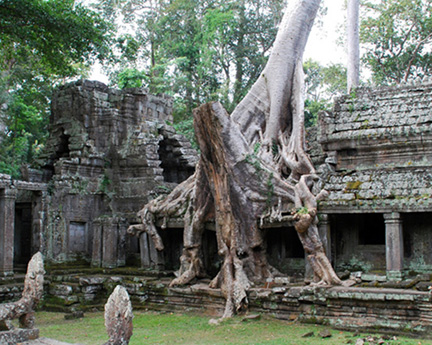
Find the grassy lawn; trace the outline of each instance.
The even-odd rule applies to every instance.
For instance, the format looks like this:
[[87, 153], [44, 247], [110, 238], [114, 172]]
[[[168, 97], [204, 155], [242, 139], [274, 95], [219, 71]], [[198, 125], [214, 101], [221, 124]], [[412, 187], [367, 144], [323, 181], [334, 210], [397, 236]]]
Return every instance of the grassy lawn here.
[[[324, 326], [299, 324], [295, 322], [287, 322], [265, 317], [257, 320], [242, 321], [242, 317], [237, 317], [217, 325], [208, 325], [209, 317], [199, 316], [192, 314], [161, 314], [150, 312], [134, 312], [134, 333], [131, 339], [130, 345], [152, 344], [278, 344], [312, 345], [317, 344], [324, 345], [355, 344], [358, 338], [366, 338], [372, 334], [368, 333], [355, 334], [351, 332], [344, 332], [328, 328]], [[83, 319], [73, 320], [64, 320], [64, 314], [59, 313], [38, 312], [36, 318], [41, 337], [46, 337], [72, 343], [80, 343], [88, 345], [99, 345], [108, 340], [104, 326], [103, 312], [87, 313]], [[386, 340], [384, 344], [417, 345], [432, 345], [432, 340], [418, 339], [396, 336], [397, 339]], [[318, 333], [328, 329], [332, 336], [328, 338], [322, 338]], [[310, 332], [314, 333], [309, 337], [301, 337]], [[373, 344], [369, 341], [364, 344]], [[374, 336], [379, 337], [379, 333]]]

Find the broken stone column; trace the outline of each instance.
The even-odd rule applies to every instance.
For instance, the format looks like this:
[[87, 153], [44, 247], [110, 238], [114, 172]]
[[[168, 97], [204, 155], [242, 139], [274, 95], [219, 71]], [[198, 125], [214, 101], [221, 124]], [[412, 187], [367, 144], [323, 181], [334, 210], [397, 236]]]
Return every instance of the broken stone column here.
[[[25, 277], [24, 288], [21, 299], [16, 302], [4, 304], [0, 305], [0, 343], [12, 344], [37, 338], [40, 332], [34, 328], [34, 312], [36, 307], [43, 295], [44, 270], [42, 253], [38, 252], [33, 256], [28, 265], [27, 273]], [[15, 330], [11, 322], [14, 319], [19, 319], [20, 330]]]
[[402, 280], [403, 258], [403, 242], [402, 223], [400, 213], [394, 212], [390, 213], [384, 214], [385, 227], [386, 233], [386, 266], [387, 278], [390, 280]]
[[14, 232], [15, 210], [15, 201], [17, 194], [17, 190], [12, 187], [7, 187], [7, 188], [0, 190], [0, 275], [6, 276], [13, 275], [14, 242]]
[[132, 307], [127, 290], [122, 286], [118, 285], [110, 296], [105, 306], [105, 327], [110, 338], [108, 342], [103, 345], [127, 345], [133, 333], [133, 318]]

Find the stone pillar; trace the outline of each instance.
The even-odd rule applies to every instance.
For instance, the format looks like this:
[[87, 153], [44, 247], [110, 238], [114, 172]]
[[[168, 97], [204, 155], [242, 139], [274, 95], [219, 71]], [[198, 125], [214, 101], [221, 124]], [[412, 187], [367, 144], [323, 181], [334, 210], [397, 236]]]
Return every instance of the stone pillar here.
[[102, 249], [102, 267], [107, 268], [113, 268], [117, 267], [118, 249], [119, 236], [118, 225], [115, 218], [110, 217], [105, 219], [102, 223], [102, 238], [103, 242]]
[[127, 224], [123, 221], [114, 216], [115, 217], [101, 217], [93, 222], [93, 235], [92, 258], [92, 266], [96, 267], [113, 268], [125, 265], [126, 249], [125, 251], [126, 234]]
[[[330, 225], [329, 218], [327, 214], [319, 214], [318, 232], [323, 245], [324, 249], [329, 260], [331, 263], [331, 244], [330, 229]], [[305, 281], [313, 281], [314, 273], [307, 257], [309, 255], [305, 254]]]
[[331, 262], [332, 258], [331, 247], [331, 231], [329, 217], [327, 214], [320, 214], [319, 217], [318, 231], [319, 231], [320, 238], [322, 242], [324, 249], [329, 260]]
[[154, 245], [153, 241], [147, 233], [143, 232], [139, 236], [141, 263], [141, 268], [154, 268], [158, 269], [163, 270], [165, 266], [164, 255], [163, 253], [158, 251]]
[[402, 278], [403, 260], [403, 241], [402, 224], [401, 220], [400, 213], [395, 212], [391, 213], [384, 214], [385, 227], [386, 233], [386, 268], [387, 276], [389, 280], [399, 280]]
[[13, 275], [14, 244], [14, 232], [15, 210], [15, 201], [17, 194], [16, 188], [6, 188], [0, 191], [0, 276]]
[[102, 231], [103, 231], [102, 227], [102, 223], [99, 218], [93, 222], [93, 239], [92, 256], [92, 260], [91, 265], [94, 267], [101, 267], [102, 261], [102, 250], [103, 246]]
[[33, 195], [32, 220], [32, 254], [38, 252], [46, 253], [47, 246], [46, 239], [43, 234], [45, 226], [46, 216], [46, 194], [45, 190], [40, 192], [35, 192]]
[[139, 236], [140, 255], [141, 259], [141, 267], [144, 268], [149, 268], [151, 267], [150, 254], [149, 245], [148, 234], [144, 232], [141, 232]]

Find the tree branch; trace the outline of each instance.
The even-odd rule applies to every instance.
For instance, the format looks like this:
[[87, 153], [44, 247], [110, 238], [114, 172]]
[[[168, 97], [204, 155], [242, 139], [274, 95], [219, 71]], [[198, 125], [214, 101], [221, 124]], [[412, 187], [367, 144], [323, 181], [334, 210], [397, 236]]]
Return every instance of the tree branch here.
[[412, 54], [412, 57], [409, 62], [407, 67], [405, 76], [404, 78], [405, 82], [407, 81], [410, 74], [410, 69], [416, 57], [416, 55], [420, 48], [422, 44], [423, 44], [429, 40], [432, 36], [432, 31], [428, 36], [417, 44]]

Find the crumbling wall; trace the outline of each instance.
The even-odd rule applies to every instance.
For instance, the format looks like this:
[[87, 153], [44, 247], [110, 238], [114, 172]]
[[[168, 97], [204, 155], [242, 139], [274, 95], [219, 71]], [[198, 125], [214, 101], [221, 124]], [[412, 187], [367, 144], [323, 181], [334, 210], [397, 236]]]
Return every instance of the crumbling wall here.
[[[114, 90], [99, 82], [83, 80], [60, 87], [53, 95], [51, 108], [50, 135], [41, 162], [46, 176], [52, 175], [49, 184], [47, 242], [47, 256], [55, 262], [74, 259], [92, 260], [92, 265], [110, 267], [125, 265], [128, 255], [133, 255], [139, 250], [137, 240], [126, 235], [126, 229], [130, 223], [137, 222], [136, 213], [145, 204], [159, 194], [171, 188], [171, 182], [179, 183], [193, 172], [197, 158], [196, 153], [185, 138], [177, 134], [166, 122], [172, 120], [172, 99], [166, 95], [156, 96], [149, 94], [146, 89], [136, 89]], [[170, 173], [162, 163], [175, 157], [176, 169], [181, 172], [173, 181], [165, 179]], [[173, 157], [163, 157], [162, 145], [170, 147]]]

